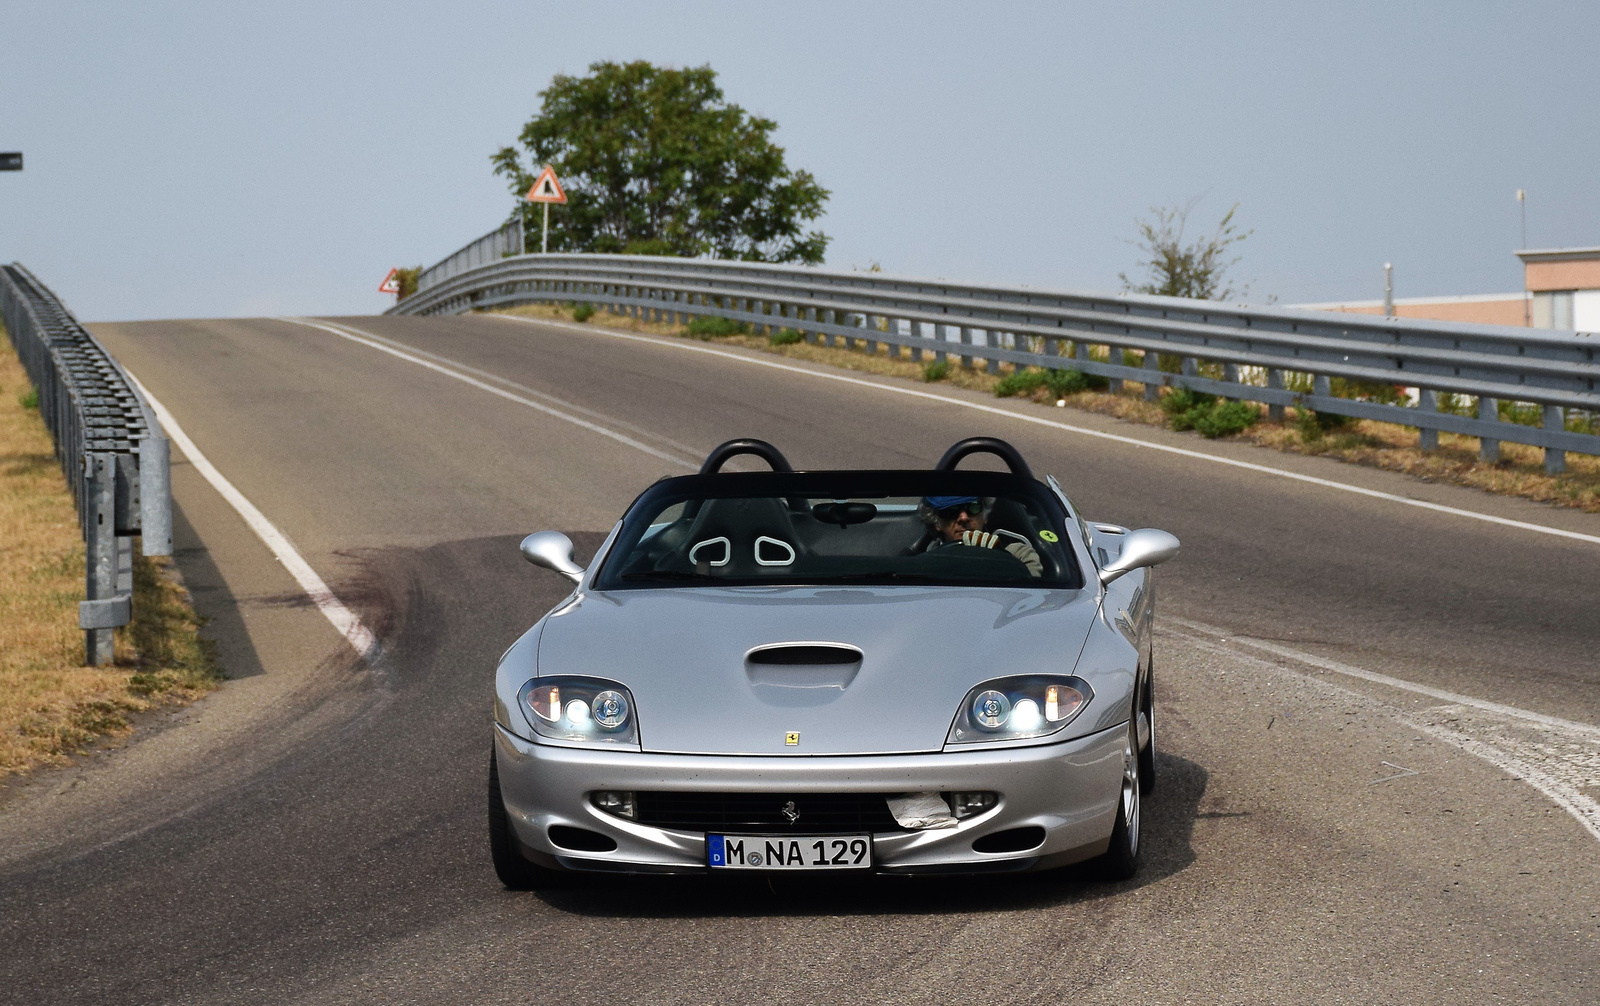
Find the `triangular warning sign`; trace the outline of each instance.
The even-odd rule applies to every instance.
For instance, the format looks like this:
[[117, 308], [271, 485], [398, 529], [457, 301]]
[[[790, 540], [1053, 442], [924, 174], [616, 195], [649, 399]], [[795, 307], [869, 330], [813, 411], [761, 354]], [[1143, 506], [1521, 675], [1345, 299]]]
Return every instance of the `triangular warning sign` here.
[[377, 290], [381, 293], [392, 294], [398, 294], [400, 290], [397, 276], [398, 272], [398, 268], [391, 268]]
[[525, 196], [527, 201], [546, 203], [566, 203], [567, 199], [552, 167], [546, 165], [538, 178]]

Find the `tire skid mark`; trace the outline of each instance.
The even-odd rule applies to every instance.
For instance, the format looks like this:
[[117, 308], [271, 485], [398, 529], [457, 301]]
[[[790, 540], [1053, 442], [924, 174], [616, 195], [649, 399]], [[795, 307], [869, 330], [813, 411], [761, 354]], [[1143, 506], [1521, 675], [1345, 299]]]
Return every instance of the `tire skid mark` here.
[[1195, 623], [1169, 617], [1165, 622], [1181, 626], [1175, 633], [1190, 645], [1252, 667], [1291, 676], [1326, 693], [1349, 701], [1474, 756], [1535, 789], [1569, 814], [1594, 838], [1600, 841], [1600, 803], [1583, 791], [1600, 786], [1600, 728], [1464, 696], [1461, 701], [1412, 711], [1330, 681], [1312, 672], [1297, 670], [1247, 651], [1244, 647], [1266, 649], [1275, 656], [1321, 670], [1331, 670], [1387, 687], [1428, 695], [1450, 693], [1305, 654], [1274, 644], [1268, 647], [1255, 640], [1228, 637], [1219, 630], [1194, 631]]

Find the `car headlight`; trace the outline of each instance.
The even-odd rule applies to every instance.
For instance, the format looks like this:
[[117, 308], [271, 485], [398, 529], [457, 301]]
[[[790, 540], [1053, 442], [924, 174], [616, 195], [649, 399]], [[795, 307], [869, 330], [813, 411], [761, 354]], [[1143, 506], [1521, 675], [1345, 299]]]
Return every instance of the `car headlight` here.
[[525, 718], [534, 732], [541, 737], [570, 742], [637, 747], [638, 739], [633, 700], [628, 690], [619, 684], [601, 679], [575, 676], [553, 676], [530, 679], [518, 692], [518, 703]]
[[990, 742], [1044, 737], [1059, 731], [1072, 721], [1090, 701], [1094, 693], [1087, 682], [1074, 676], [1028, 675], [997, 679], [981, 684], [969, 692], [958, 711], [947, 740], [949, 744]]

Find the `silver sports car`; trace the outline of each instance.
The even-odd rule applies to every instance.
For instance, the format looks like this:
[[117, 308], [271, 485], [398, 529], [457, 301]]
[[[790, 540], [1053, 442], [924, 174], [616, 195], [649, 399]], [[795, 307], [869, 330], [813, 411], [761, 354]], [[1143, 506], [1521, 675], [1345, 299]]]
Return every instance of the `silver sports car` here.
[[[1142, 802], [1154, 787], [1151, 566], [1176, 556], [1180, 544], [1170, 533], [1085, 522], [1053, 478], [1038, 482], [1016, 449], [999, 439], [973, 438], [954, 445], [934, 470], [795, 471], [775, 447], [759, 440], [732, 440], [713, 451], [698, 474], [659, 480], [634, 501], [584, 570], [564, 535], [546, 530], [522, 541], [525, 558], [573, 580], [574, 591], [513, 644], [497, 665], [488, 821], [494, 866], [508, 888], [538, 887], [572, 871], [655, 873], [857, 870], [896, 875], [1038, 870], [1093, 859], [1104, 876], [1126, 879], [1138, 869]], [[741, 453], [763, 458], [773, 471], [724, 472], [724, 462]], [[1010, 472], [956, 468], [973, 453], [997, 454]]]

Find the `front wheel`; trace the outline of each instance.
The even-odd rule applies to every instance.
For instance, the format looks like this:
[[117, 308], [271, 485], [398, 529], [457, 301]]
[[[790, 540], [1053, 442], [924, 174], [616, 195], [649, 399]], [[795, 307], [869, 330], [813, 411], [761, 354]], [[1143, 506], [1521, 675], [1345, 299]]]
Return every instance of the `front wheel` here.
[[488, 775], [488, 818], [490, 850], [495, 871], [503, 886], [511, 890], [531, 890], [555, 886], [563, 877], [562, 873], [528, 861], [521, 853], [520, 846], [511, 827], [499, 781], [496, 757], [492, 749]]
[[1141, 846], [1142, 792], [1141, 781], [1141, 749], [1139, 733], [1139, 718], [1136, 714], [1129, 721], [1124, 753], [1124, 763], [1117, 816], [1107, 852], [1095, 861], [1096, 872], [1106, 880], [1120, 881], [1130, 879], [1137, 873]]

